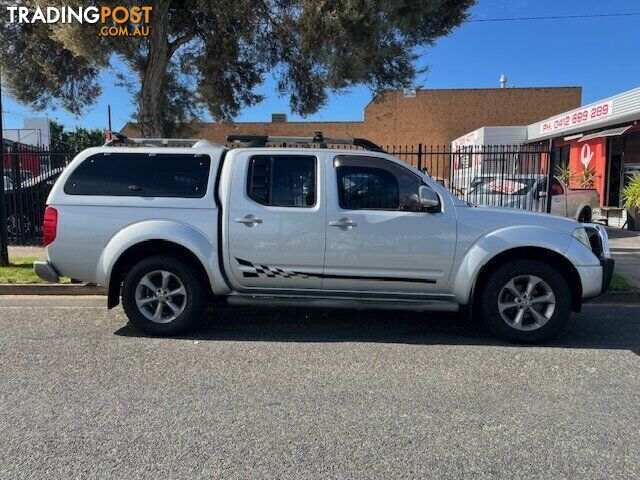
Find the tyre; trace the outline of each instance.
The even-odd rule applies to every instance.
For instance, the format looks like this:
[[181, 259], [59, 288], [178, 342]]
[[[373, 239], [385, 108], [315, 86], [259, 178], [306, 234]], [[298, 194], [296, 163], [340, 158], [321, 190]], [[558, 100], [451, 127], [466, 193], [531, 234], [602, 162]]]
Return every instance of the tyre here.
[[122, 292], [122, 301], [124, 310], [133, 327], [151, 335], [176, 335], [187, 331], [202, 315], [206, 306], [205, 291], [200, 280], [193, 272], [193, 268], [178, 258], [163, 255], [148, 258], [141, 261], [128, 271], [125, 277]]
[[578, 222], [583, 223], [590, 223], [592, 219], [592, 217], [591, 210], [588, 208], [584, 208], [580, 213], [578, 218]]
[[522, 259], [508, 262], [499, 266], [485, 278], [484, 286], [480, 292], [479, 305], [482, 318], [488, 329], [496, 335], [511, 342], [522, 343], [540, 343], [555, 335], [567, 322], [571, 309], [571, 293], [565, 280], [560, 273], [547, 263], [532, 259]]

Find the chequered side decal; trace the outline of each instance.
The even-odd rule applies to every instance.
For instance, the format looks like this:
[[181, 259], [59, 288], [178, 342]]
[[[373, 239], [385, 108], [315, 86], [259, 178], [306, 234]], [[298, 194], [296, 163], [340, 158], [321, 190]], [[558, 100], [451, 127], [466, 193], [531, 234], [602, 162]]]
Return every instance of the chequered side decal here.
[[276, 267], [264, 265], [255, 265], [248, 261], [235, 257], [240, 266], [240, 270], [245, 278], [274, 278], [278, 277], [289, 278], [328, 278], [373, 281], [408, 282], [429, 283], [434, 284], [438, 282], [435, 279], [417, 278], [385, 277], [367, 276], [334, 275], [295, 272], [297, 271], [286, 270]]
[[304, 273], [281, 269], [277, 267], [262, 265], [255, 265], [248, 261], [236, 257], [236, 261], [240, 264], [240, 268], [245, 278], [258, 278], [262, 277], [273, 278], [279, 277], [288, 278], [304, 278], [319, 277], [321, 276], [309, 273]]

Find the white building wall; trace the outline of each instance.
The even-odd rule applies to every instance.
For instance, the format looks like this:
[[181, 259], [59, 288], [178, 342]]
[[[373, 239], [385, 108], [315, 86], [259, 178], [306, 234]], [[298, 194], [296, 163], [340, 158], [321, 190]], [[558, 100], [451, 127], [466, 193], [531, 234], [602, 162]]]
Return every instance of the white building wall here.
[[23, 123], [25, 127], [17, 129], [2, 129], [2, 137], [7, 140], [46, 149], [50, 149], [51, 141], [50, 122], [48, 118], [44, 117], [31, 117], [25, 119]]
[[527, 140], [527, 127], [523, 126], [490, 126], [488, 127], [483, 127], [483, 144], [488, 145], [519, 145], [524, 144]]

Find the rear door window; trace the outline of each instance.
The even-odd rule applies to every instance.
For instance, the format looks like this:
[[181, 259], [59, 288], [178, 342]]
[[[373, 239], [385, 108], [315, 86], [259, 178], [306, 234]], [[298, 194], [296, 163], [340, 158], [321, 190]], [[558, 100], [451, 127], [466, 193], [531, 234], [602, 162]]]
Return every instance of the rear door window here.
[[130, 153], [101, 153], [87, 158], [71, 174], [64, 187], [65, 194], [74, 195], [164, 197], [202, 198], [206, 193], [210, 166], [210, 156], [200, 154], [152, 154]]
[[310, 208], [316, 204], [316, 157], [296, 155], [255, 155], [250, 158], [247, 181], [247, 194], [254, 201], [263, 205], [269, 206]]

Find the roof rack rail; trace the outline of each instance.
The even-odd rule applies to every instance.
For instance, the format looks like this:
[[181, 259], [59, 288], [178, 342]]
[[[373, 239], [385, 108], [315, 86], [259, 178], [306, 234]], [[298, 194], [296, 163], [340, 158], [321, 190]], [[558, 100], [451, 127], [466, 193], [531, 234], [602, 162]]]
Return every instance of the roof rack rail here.
[[360, 147], [366, 150], [384, 153], [388, 153], [385, 150], [370, 140], [359, 138], [334, 138], [324, 137], [321, 131], [315, 131], [313, 137], [281, 136], [247, 135], [227, 135], [227, 142], [238, 143], [243, 143], [251, 147], [265, 147], [267, 143], [283, 143], [320, 144], [320, 148], [327, 148], [327, 144], [340, 145], [351, 145]]
[[222, 148], [226, 148], [225, 146], [203, 139], [191, 139], [169, 138], [131, 138], [118, 132], [106, 131], [105, 133], [106, 141], [104, 146], [113, 146], [130, 144], [137, 144], [143, 146], [148, 146], [152, 147], [163, 146], [167, 147], [176, 145], [183, 146], [199, 147], [202, 146], [212, 146]]

